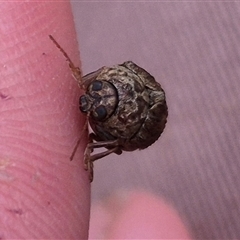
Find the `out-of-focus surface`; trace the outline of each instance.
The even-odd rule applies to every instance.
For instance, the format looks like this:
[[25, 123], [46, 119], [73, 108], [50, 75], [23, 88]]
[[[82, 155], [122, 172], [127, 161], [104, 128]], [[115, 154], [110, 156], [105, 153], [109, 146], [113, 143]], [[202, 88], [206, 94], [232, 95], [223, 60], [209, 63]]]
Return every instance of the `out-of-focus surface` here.
[[166, 128], [160, 139], [152, 146], [143, 151], [127, 152], [119, 156], [113, 154], [95, 163], [95, 178], [92, 184], [92, 192], [93, 202], [107, 196], [118, 189], [128, 189], [143, 188], [162, 196], [176, 208], [195, 238], [206, 239], [227, 239], [240, 238], [240, 113], [240, 96], [239, 92], [240, 84], [240, 27], [240, 4], [236, 2], [129, 2], [72, 2], [80, 45], [81, 60], [84, 74], [95, 70], [105, 65], [111, 65], [121, 63], [127, 60], [132, 60], [150, 72], [161, 84], [166, 93], [169, 110], [169, 116]]
[[97, 202], [95, 201], [91, 208], [91, 219], [90, 224], [89, 239], [159, 239], [163, 240], [172, 239], [183, 239], [187, 240], [192, 239], [189, 234], [188, 230], [182, 221], [177, 211], [173, 207], [158, 196], [155, 195], [146, 191], [136, 190], [130, 191], [118, 191], [102, 201]]

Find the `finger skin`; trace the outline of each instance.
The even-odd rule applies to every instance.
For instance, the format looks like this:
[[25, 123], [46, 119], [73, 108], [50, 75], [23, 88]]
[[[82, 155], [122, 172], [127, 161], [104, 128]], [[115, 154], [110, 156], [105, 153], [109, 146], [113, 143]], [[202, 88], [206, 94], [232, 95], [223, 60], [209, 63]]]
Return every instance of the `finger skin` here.
[[176, 210], [162, 199], [147, 192], [143, 191], [135, 191], [129, 192], [122, 192], [111, 197], [103, 203], [94, 204], [91, 211], [90, 234], [90, 239], [95, 239], [99, 236], [104, 239], [191, 239], [190, 235]]
[[72, 76], [64, 57], [48, 37], [49, 34], [53, 35], [69, 55], [74, 63], [79, 66], [79, 55], [70, 3], [65, 1], [55, 2], [47, 1], [15, 3], [10, 1], [1, 3], [0, 14], [0, 50], [1, 54], [0, 63], [0, 196], [0, 239], [86, 239], [88, 234], [90, 187], [87, 173], [83, 168], [83, 150], [86, 143], [85, 135], [73, 161], [69, 162], [69, 158], [80, 133], [85, 120], [78, 108], [78, 100], [80, 91]]

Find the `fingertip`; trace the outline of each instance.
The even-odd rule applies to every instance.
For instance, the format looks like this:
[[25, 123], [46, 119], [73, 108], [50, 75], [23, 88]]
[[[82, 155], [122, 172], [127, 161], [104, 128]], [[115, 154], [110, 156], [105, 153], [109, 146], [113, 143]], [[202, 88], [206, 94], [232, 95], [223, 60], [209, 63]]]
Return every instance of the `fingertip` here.
[[182, 220], [176, 210], [169, 204], [159, 197], [146, 192], [137, 191], [138, 192], [127, 193], [125, 197], [114, 196], [109, 199], [105, 205], [100, 204], [93, 207], [90, 224], [90, 238], [95, 238], [99, 235], [109, 239], [129, 239], [133, 238], [138, 239], [191, 239], [188, 231]]
[[33, 4], [27, 2], [15, 3], [5, 2], [0, 12], [4, 20], [0, 22], [3, 32], [1, 40], [2, 46], [1, 62], [3, 66], [2, 72], [1, 93], [5, 99], [1, 113], [1, 121], [6, 127], [2, 128], [0, 143], [1, 147], [1, 157], [6, 163], [5, 171], [10, 182], [1, 184], [1, 221], [1, 234], [8, 239], [18, 238], [27, 239], [41, 238], [68, 239], [87, 239], [90, 203], [90, 187], [87, 174], [84, 170], [82, 158], [86, 139], [82, 143], [73, 162], [68, 161], [74, 144], [82, 129], [84, 118], [78, 110], [78, 100], [80, 92], [77, 84], [71, 76], [71, 72], [64, 58], [49, 38], [49, 33], [53, 35], [63, 46], [77, 65], [79, 65], [79, 56], [70, 1], [60, 2], [40, 1]]

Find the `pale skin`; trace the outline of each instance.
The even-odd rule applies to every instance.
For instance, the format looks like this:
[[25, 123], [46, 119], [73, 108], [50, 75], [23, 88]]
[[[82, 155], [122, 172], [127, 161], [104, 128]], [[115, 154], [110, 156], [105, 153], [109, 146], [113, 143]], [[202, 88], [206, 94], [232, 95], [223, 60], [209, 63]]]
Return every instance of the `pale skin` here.
[[46, 2], [25, 3], [7, 2], [1, 4], [0, 14], [1, 38], [1, 56], [0, 60], [1, 72], [0, 90], [1, 94], [0, 113], [0, 193], [0, 216], [0, 238], [7, 239], [34, 239], [38, 238], [53, 239], [86, 239], [88, 235], [88, 228], [90, 204], [90, 186], [87, 172], [83, 169], [83, 151], [87, 141], [85, 132], [82, 141], [82, 147], [78, 148], [74, 161], [69, 160], [73, 148], [81, 132], [85, 119], [78, 110], [78, 101], [80, 90], [72, 77], [65, 60], [47, 36], [52, 33], [65, 44], [67, 50], [76, 64], [80, 67], [79, 55], [70, 4], [61, 2], [52, 3]]
[[[90, 191], [89, 174], [84, 170], [83, 161], [84, 150], [88, 140], [85, 131], [73, 161], [69, 160], [73, 149], [84, 127], [86, 121], [84, 117], [78, 110], [78, 101], [81, 91], [72, 77], [65, 60], [49, 39], [49, 33], [60, 41], [76, 66], [80, 66], [78, 48], [70, 4], [65, 2], [51, 2], [20, 3], [12, 2], [1, 3], [0, 15], [1, 51], [0, 65], [1, 69], [0, 92], [0, 199], [0, 239], [88, 239], [90, 211]], [[119, 224], [114, 234], [118, 234]]]
[[[117, 139], [115, 140], [101, 141], [97, 141], [96, 136], [94, 133], [90, 133], [88, 139], [88, 143], [84, 152], [84, 166], [85, 170], [89, 172], [89, 179], [91, 183], [93, 180], [93, 162], [115, 152], [118, 148], [118, 143]], [[89, 83], [88, 82], [93, 80], [98, 75], [97, 73], [93, 76], [90, 78], [82, 76], [82, 73], [79, 67], [75, 66], [74, 64], [66, 52], [62, 47], [52, 35], [49, 35], [49, 37], [53, 42], [57, 48], [61, 51], [66, 60], [69, 64], [69, 67], [71, 71], [73, 76], [77, 82], [79, 87], [83, 90], [87, 90], [86, 89]], [[83, 129], [74, 148], [72, 153], [70, 157], [70, 160], [74, 160], [73, 159], [82, 139], [84, 131], [87, 130], [88, 126], [88, 121], [90, 112], [89, 111], [86, 117], [86, 121], [83, 127]], [[109, 148], [111, 149], [109, 149], [97, 154], [92, 154], [95, 148], [105, 148], [103, 147]], [[95, 140], [96, 142], [93, 141]]]

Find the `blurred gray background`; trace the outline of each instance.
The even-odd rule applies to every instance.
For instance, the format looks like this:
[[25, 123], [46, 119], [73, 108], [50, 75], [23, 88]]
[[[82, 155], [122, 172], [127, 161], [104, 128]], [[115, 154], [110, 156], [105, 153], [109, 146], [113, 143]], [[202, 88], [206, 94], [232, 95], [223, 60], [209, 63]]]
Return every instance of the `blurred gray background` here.
[[95, 178], [92, 184], [92, 194], [93, 200], [100, 199], [119, 189], [143, 188], [162, 196], [174, 205], [195, 237], [201, 239], [232, 239], [240, 238], [240, 129], [240, 45], [240, 2], [213, 1], [209, 2], [154, 2], [150, 1], [140, 2], [88, 2], [74, 1], [72, 4], [80, 46], [83, 73], [88, 73], [101, 67], [121, 63], [127, 60], [131, 60], [148, 70], [163, 87], [166, 92], [169, 114], [168, 122], [165, 130], [160, 139], [152, 146], [145, 150], [128, 153], [118, 156], [113, 154], [95, 163]]

